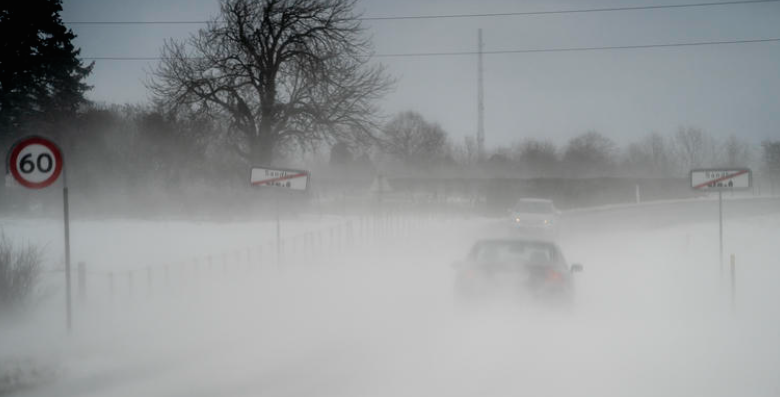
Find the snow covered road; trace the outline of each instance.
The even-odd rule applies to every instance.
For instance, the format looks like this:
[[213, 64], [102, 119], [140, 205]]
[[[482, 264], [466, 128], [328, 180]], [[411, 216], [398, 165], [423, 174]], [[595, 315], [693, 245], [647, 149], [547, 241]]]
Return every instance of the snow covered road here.
[[[780, 266], [775, 254], [780, 228], [780, 213], [771, 210], [730, 216], [726, 225], [726, 254], [736, 254], [738, 279], [737, 312], [731, 312], [727, 277], [719, 276], [717, 244], [717, 218], [688, 221], [679, 207], [629, 215], [648, 223], [640, 227], [623, 227], [627, 213], [606, 211], [569, 219], [560, 242], [569, 262], [584, 263], [585, 271], [578, 275], [577, 305], [571, 312], [507, 302], [463, 307], [453, 301], [451, 261], [463, 256], [475, 238], [507, 232], [505, 222], [486, 219], [428, 220], [390, 236], [359, 240], [351, 250], [323, 251], [278, 270], [273, 264], [236, 267], [229, 273], [201, 271], [184, 279], [171, 276], [170, 284], [146, 294], [140, 274], [135, 295], [128, 295], [118, 287], [114, 298], [108, 297], [104, 282], [76, 306], [75, 329], [69, 337], [64, 331], [63, 302], [52, 297], [35, 316], [1, 326], [0, 361], [5, 365], [34, 366], [47, 372], [36, 385], [10, 393], [19, 396], [312, 396], [365, 396], [584, 395], [767, 396], [780, 394], [780, 290], [776, 289]], [[256, 243], [257, 233], [271, 233], [273, 228], [258, 224], [189, 224], [170, 222], [101, 221], [74, 225], [74, 241], [87, 236], [103, 242], [73, 250], [91, 261], [125, 269], [149, 256], [165, 256], [160, 263], [188, 260], [196, 253], [221, 252]], [[53, 221], [2, 221], [5, 232], [15, 238], [50, 239], [54, 251], [59, 229]], [[659, 213], [681, 222], [657, 222]], [[104, 236], [122, 235], [121, 243]], [[318, 226], [307, 222], [300, 230]]]

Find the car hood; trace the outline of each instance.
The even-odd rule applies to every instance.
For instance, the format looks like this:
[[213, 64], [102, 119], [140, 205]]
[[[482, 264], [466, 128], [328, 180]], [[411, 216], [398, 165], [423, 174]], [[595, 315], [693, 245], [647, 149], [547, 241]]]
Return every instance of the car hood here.
[[553, 220], [557, 218], [557, 215], [553, 213], [545, 213], [541, 214], [537, 213], [522, 213], [514, 212], [513, 215], [514, 218], [518, 218], [522, 220], [532, 221], [536, 221]]

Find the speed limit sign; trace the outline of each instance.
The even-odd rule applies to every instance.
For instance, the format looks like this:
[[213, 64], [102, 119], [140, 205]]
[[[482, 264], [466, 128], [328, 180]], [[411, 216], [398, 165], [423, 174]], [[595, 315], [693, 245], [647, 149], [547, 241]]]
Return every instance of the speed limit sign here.
[[[55, 143], [47, 139], [37, 136], [29, 136], [19, 140], [11, 147], [7, 159], [7, 170], [20, 185], [32, 189], [42, 189], [54, 183], [63, 172], [64, 162], [62, 153]], [[69, 207], [67, 182], [63, 180], [63, 209], [65, 253], [66, 316], [67, 330], [71, 331], [72, 314], [70, 256]]]
[[56, 144], [47, 139], [40, 137], [34, 136], [21, 139], [12, 148], [8, 158], [8, 168], [15, 180], [23, 186], [32, 189], [39, 189], [47, 187], [56, 181], [62, 172], [63, 168], [63, 160], [61, 152]]

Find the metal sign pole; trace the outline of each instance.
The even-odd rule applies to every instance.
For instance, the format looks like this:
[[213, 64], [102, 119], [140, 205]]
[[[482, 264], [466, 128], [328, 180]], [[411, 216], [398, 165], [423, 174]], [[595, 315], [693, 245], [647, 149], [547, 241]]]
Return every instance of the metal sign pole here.
[[65, 256], [66, 296], [66, 321], [68, 333], [72, 327], [71, 275], [70, 261], [69, 210], [67, 179], [64, 165], [65, 161], [61, 150], [54, 142], [39, 136], [28, 136], [17, 141], [11, 148], [8, 154], [6, 163], [11, 174], [18, 183], [28, 189], [42, 189], [52, 185], [62, 174], [63, 178], [63, 205]]
[[736, 281], [735, 276], [736, 278], [735, 263], [735, 255], [731, 254], [730, 270], [731, 280], [731, 305], [732, 313], [736, 313]]
[[723, 212], [722, 191], [728, 189], [733, 194], [734, 190], [749, 190], [754, 187], [752, 179], [752, 171], [748, 168], [730, 168], [726, 169], [694, 169], [689, 172], [691, 188], [698, 191], [718, 191], [719, 229], [719, 274], [722, 285], [724, 275], [723, 252]]
[[277, 262], [277, 268], [281, 268], [282, 257], [281, 248], [281, 223], [280, 218], [279, 199], [279, 195], [274, 193], [276, 204], [276, 240]]
[[[292, 169], [273, 167], [252, 167], [250, 171], [250, 184], [254, 186], [289, 192], [304, 192], [308, 191], [309, 183], [309, 172], [305, 170]], [[281, 235], [280, 202], [280, 198], [278, 192], [273, 192], [273, 197], [275, 201], [276, 219], [276, 254], [277, 267], [281, 268], [283, 257], [283, 243]]]
[[718, 190], [719, 196], [719, 266], [720, 276], [722, 280], [723, 274], [723, 226], [722, 203], [722, 191]]
[[66, 306], [67, 328], [68, 332], [71, 332], [72, 326], [72, 310], [71, 285], [70, 247], [69, 224], [69, 209], [68, 192], [66, 172], [63, 169], [63, 194], [64, 226], [65, 260], [66, 290]]

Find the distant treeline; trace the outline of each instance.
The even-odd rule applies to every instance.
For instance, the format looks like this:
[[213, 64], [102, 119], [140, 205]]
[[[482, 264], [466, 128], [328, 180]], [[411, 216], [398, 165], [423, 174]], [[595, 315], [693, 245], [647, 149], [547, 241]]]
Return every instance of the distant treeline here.
[[[520, 136], [514, 145], [496, 148], [480, 156], [472, 138], [456, 145], [443, 129], [414, 112], [402, 112], [374, 134], [374, 140], [359, 143], [337, 142], [331, 145], [291, 146], [279, 153], [277, 165], [306, 168], [312, 170], [313, 192], [321, 202], [338, 195], [367, 193], [376, 176], [384, 174], [403, 191], [414, 180], [527, 180], [521, 184], [512, 182], [510, 186], [525, 186], [525, 195], [554, 197], [565, 207], [614, 201], [614, 195], [598, 199], [586, 187], [607, 183], [610, 187], [621, 186], [619, 195], [632, 195], [635, 181], [667, 180], [679, 185], [692, 167], [751, 166], [769, 189], [778, 186], [780, 142], [765, 142], [760, 147], [734, 136], [720, 141], [698, 128], [685, 127], [666, 135], [652, 133], [623, 147], [598, 132], [590, 131], [573, 138], [560, 148], [550, 141]], [[60, 144], [65, 154], [68, 182], [76, 209], [88, 214], [131, 215], [232, 213], [250, 207], [258, 207], [257, 196], [248, 185], [250, 162], [232, 151], [236, 144], [223, 123], [204, 115], [175, 113], [150, 106], [91, 106], [81, 110], [75, 118], [31, 128], [18, 135], [33, 133], [51, 136]], [[30, 192], [7, 187], [0, 189], [0, 211], [32, 213], [59, 211], [58, 207], [42, 206], [41, 201], [58, 200], [55, 193]], [[499, 201], [522, 192], [501, 195], [499, 184], [482, 189], [473, 189], [469, 195]], [[670, 195], [657, 193], [659, 199]]]
[[[467, 180], [474, 186], [485, 180], [511, 181], [473, 190], [465, 200], [488, 202], [521, 194], [556, 197], [566, 205], [582, 205], [615, 199], [613, 194], [589, 201], [599, 190], [588, 189], [610, 179], [602, 188], [619, 196], [611, 187], [629, 185], [639, 178], [684, 179], [691, 168], [748, 166], [774, 189], [780, 184], [780, 140], [752, 144], [735, 135], [720, 140], [693, 125], [662, 133], [652, 133], [624, 146], [597, 131], [585, 131], [561, 145], [538, 137], [533, 131], [500, 131], [517, 137], [515, 143], [483, 152], [472, 138], [454, 140], [442, 126], [411, 110], [398, 113], [386, 122], [379, 101], [393, 89], [395, 80], [381, 64], [373, 63], [373, 45], [353, 1], [299, 2], [221, 0], [218, 23], [198, 28], [186, 39], [161, 42], [160, 61], [150, 71], [146, 85], [151, 101], [144, 105], [98, 105], [84, 97], [91, 88], [86, 82], [95, 64], [82, 62], [74, 33], [62, 23], [62, 0], [6, 1], [0, 21], [0, 67], [0, 147], [7, 148], [20, 137], [33, 134], [51, 137], [62, 148], [75, 216], [240, 216], [266, 212], [271, 203], [248, 185], [251, 165], [269, 165], [311, 169], [313, 190], [308, 195], [282, 200], [284, 204], [315, 203], [321, 211], [331, 205], [344, 211], [347, 198], [371, 203], [371, 186], [382, 173], [391, 179], [415, 178], [426, 182], [428, 190], [419, 191], [440, 206], [440, 181]], [[0, 187], [0, 212], [43, 215], [61, 212], [57, 187], [38, 192], [26, 191], [7, 180]], [[411, 204], [419, 203], [415, 193], [398, 185], [397, 200], [406, 195]], [[521, 191], [498, 194], [502, 186], [524, 186]]]

